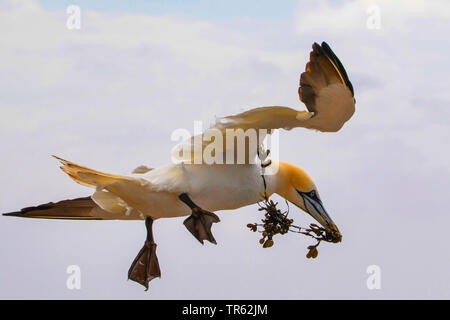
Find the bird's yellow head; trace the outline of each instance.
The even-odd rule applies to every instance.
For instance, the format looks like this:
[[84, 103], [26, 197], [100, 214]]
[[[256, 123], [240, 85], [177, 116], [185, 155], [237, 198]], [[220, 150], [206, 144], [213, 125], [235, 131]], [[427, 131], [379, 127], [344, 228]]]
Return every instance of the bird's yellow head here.
[[325, 228], [340, 232], [332, 220], [326, 211], [320, 198], [317, 188], [312, 180], [305, 171], [293, 165], [283, 162], [279, 162], [279, 169], [277, 174], [278, 178], [277, 185], [275, 192], [310, 215]]

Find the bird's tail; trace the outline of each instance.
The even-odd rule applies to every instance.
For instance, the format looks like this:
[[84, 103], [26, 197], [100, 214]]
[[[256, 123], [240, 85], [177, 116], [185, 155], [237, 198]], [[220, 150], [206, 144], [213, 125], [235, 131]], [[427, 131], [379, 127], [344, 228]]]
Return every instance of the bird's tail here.
[[89, 187], [100, 188], [90, 197], [80, 198], [69, 200], [65, 200], [55, 203], [52, 202], [33, 207], [28, 207], [16, 212], [2, 214], [5, 216], [12, 216], [28, 218], [61, 219], [84, 220], [110, 220], [114, 219], [127, 220], [138, 220], [143, 219], [142, 215], [136, 210], [130, 207], [118, 196], [112, 193], [102, 189], [104, 186], [113, 184], [117, 182], [131, 182], [134, 178], [104, 173], [84, 167], [58, 157], [53, 156], [62, 163], [61, 169], [71, 178], [78, 183]]
[[60, 161], [62, 165], [60, 168], [71, 178], [76, 182], [82, 185], [92, 187], [99, 187], [116, 182], [121, 181], [129, 181], [133, 179], [131, 177], [116, 175], [105, 173], [88, 168], [63, 159], [56, 156], [52, 156]]

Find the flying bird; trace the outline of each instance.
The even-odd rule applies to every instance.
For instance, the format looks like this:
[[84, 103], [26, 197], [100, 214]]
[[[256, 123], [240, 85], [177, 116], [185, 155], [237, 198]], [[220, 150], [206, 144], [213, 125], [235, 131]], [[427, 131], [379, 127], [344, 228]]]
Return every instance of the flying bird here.
[[[183, 223], [189, 231], [202, 245], [205, 240], [217, 244], [210, 228], [221, 220], [214, 211], [231, 210], [260, 202], [262, 193], [277, 194], [310, 215], [325, 228], [339, 232], [337, 227], [325, 209], [317, 188], [310, 176], [303, 170], [291, 164], [277, 161], [262, 164], [255, 161], [260, 155], [263, 136], [257, 138], [256, 147], [245, 144], [245, 157], [242, 163], [229, 164], [220, 162], [212, 163], [198, 162], [194, 137], [183, 142], [173, 152], [174, 161], [158, 168], [138, 167], [128, 176], [110, 174], [88, 168], [58, 157], [63, 171], [78, 184], [96, 189], [91, 196], [30, 207], [3, 215], [30, 218], [88, 220], [145, 220], [147, 235], [144, 245], [130, 267], [128, 277], [148, 288], [150, 280], [161, 276], [152, 229], [153, 220], [163, 218], [187, 216]], [[198, 139], [212, 133], [225, 135], [227, 130], [265, 129], [269, 135], [273, 129], [290, 129], [300, 127], [326, 132], [336, 132], [350, 119], [355, 110], [355, 103], [353, 87], [341, 62], [326, 43], [313, 44], [309, 62], [300, 77], [299, 98], [306, 105], [307, 111], [298, 111], [292, 108], [277, 106], [256, 108], [239, 114], [219, 119], [213, 127], [206, 130]], [[235, 146], [224, 143], [215, 152], [216, 159], [225, 159], [231, 153], [236, 161]], [[201, 139], [200, 151], [205, 151], [207, 139]]]

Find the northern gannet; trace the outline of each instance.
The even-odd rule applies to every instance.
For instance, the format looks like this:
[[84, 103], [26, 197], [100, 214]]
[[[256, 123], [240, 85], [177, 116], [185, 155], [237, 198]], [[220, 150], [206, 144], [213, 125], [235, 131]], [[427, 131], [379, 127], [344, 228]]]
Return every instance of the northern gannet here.
[[[214, 211], [234, 209], [261, 202], [261, 194], [266, 191], [268, 195], [277, 194], [309, 214], [325, 228], [338, 229], [326, 211], [315, 184], [305, 171], [293, 165], [276, 160], [264, 168], [251, 160], [257, 158], [262, 137], [257, 142], [257, 147], [245, 146], [245, 160], [239, 164], [208, 163], [196, 161], [195, 136], [174, 150], [175, 158], [179, 160], [158, 168], [152, 169], [143, 166], [138, 168], [129, 176], [114, 175], [94, 170], [57, 157], [62, 164], [61, 169], [77, 183], [96, 189], [92, 196], [25, 208], [18, 212], [8, 213], [3, 215], [31, 218], [102, 220], [145, 220], [147, 235], [145, 243], [130, 268], [128, 277], [148, 288], [149, 281], [161, 275], [151, 226], [155, 219], [188, 216], [184, 223], [188, 230], [203, 244], [204, 239], [216, 244], [211, 231], [212, 224], [221, 221]], [[324, 41], [321, 45], [313, 43], [310, 60], [300, 78], [299, 95], [301, 101], [305, 103], [308, 111], [299, 111], [286, 107], [277, 106], [256, 108], [240, 114], [223, 118], [200, 136], [212, 133], [225, 135], [225, 131], [231, 129], [288, 129], [300, 127], [327, 132], [337, 132], [355, 111], [355, 99], [352, 85], [342, 64]], [[225, 142], [217, 155], [219, 159], [235, 152]], [[179, 150], [188, 150], [182, 157], [178, 157]], [[201, 139], [201, 152], [206, 147]], [[274, 171], [266, 175], [262, 170]]]

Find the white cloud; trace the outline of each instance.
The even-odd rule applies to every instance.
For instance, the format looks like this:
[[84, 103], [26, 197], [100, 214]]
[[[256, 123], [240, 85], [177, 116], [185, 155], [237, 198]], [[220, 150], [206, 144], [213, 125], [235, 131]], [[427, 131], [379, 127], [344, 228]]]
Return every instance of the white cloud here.
[[[367, 28], [367, 20], [373, 11], [368, 9], [374, 7], [380, 8], [381, 28], [376, 31], [388, 36], [393, 31], [403, 33], [409, 33], [411, 30], [411, 23], [416, 23], [422, 19], [429, 23], [440, 23], [447, 26], [446, 20], [450, 18], [449, 3], [444, 0], [439, 0], [431, 2], [424, 0], [377, 0], [343, 1], [341, 2], [322, 0], [320, 1], [299, 1], [297, 11], [297, 31], [304, 33], [316, 33], [323, 32], [335, 34], [343, 36], [348, 32], [352, 34]], [[433, 16], [433, 20], [428, 18]]]

